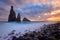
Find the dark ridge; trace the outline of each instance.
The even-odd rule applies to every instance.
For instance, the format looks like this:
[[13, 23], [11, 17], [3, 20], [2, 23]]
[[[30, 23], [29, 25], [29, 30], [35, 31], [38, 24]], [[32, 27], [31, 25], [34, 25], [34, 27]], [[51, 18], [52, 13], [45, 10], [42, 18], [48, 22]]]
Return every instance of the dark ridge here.
[[26, 18], [24, 18], [23, 21], [27, 21], [30, 22], [30, 20]]

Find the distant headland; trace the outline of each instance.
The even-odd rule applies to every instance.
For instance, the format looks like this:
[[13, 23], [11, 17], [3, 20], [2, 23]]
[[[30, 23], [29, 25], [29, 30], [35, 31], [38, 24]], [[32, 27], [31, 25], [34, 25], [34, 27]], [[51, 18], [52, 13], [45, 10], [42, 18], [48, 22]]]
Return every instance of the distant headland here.
[[[21, 22], [21, 16], [19, 12], [16, 18], [16, 14], [13, 8], [13, 6], [11, 6], [10, 13], [8, 18], [8, 22], [13, 22], [18, 21], [16, 22]], [[30, 20], [26, 18], [23, 18], [23, 21], [29, 21], [30, 23]]]

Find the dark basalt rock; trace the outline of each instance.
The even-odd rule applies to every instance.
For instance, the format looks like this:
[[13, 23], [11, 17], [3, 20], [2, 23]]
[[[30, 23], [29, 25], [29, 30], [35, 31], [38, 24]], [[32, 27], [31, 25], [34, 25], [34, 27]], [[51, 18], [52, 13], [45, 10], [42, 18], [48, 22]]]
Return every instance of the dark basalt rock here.
[[19, 12], [16, 19], [17, 22], [21, 22], [21, 17]]
[[[8, 18], [8, 22], [13, 22], [18, 21], [16, 22], [21, 22], [21, 16], [19, 12], [16, 19], [16, 14], [14, 10], [13, 11], [13, 6], [11, 6], [10, 13]], [[26, 21], [30, 22], [30, 20], [26, 18], [24, 18], [23, 21], [28, 22]]]
[[24, 18], [23, 21], [27, 21], [30, 22], [30, 20], [26, 18]]
[[11, 6], [10, 14], [9, 15], [8, 20], [9, 22], [16, 21], [16, 15], [14, 9], [13, 11], [13, 6]]

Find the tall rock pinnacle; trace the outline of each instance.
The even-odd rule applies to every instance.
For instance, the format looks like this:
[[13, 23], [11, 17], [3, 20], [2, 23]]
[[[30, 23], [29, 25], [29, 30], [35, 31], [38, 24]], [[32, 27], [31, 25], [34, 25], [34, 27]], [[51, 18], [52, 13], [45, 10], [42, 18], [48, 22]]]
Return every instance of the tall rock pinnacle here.
[[10, 13], [8, 19], [9, 22], [14, 21], [16, 21], [16, 15], [14, 9], [13, 11], [13, 6], [11, 6]]
[[17, 17], [16, 21], [17, 19], [17, 22], [21, 22], [21, 18], [20, 13], [18, 13]]

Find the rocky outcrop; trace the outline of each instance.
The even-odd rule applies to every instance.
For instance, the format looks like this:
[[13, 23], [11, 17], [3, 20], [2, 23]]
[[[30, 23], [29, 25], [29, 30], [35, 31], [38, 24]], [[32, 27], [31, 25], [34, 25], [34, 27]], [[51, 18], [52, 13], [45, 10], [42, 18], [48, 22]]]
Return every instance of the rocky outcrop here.
[[21, 22], [21, 17], [19, 12], [16, 19], [17, 22]]
[[8, 20], [9, 22], [16, 21], [16, 15], [14, 9], [13, 11], [13, 6], [11, 6], [10, 14], [9, 15]]
[[[10, 13], [8, 18], [8, 22], [15, 22], [13, 21], [21, 22], [21, 16], [19, 12], [16, 19], [16, 14], [14, 10], [13, 11], [13, 6], [11, 6]], [[23, 21], [29, 21], [30, 23], [30, 20], [26, 18], [24, 18]]]
[[30, 22], [30, 20], [26, 18], [24, 18], [23, 21], [27, 21]]

